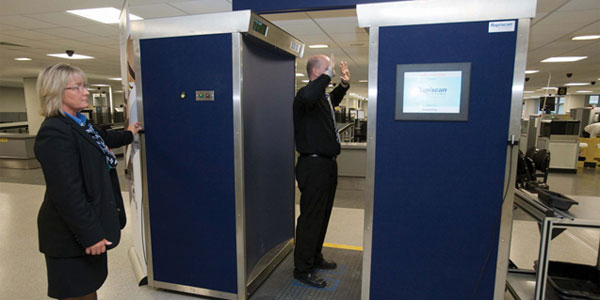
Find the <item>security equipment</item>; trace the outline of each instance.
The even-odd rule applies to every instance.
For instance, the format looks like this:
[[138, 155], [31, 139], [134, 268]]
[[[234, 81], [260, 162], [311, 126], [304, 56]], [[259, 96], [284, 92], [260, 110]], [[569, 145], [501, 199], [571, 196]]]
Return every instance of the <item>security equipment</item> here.
[[539, 107], [540, 111], [544, 111], [547, 113], [548, 113], [555, 110], [556, 98], [557, 97], [540, 97], [540, 103]]

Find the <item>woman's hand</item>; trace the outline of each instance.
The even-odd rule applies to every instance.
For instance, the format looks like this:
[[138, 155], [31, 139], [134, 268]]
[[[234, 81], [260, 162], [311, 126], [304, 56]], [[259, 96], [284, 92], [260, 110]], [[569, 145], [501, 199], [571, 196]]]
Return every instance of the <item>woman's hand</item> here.
[[143, 129], [143, 128], [140, 122], [136, 122], [134, 123], [129, 125], [127, 129], [127, 130], [132, 132], [134, 136], [135, 135], [139, 132], [139, 131]]
[[105, 252], [106, 252], [106, 246], [108, 246], [112, 245], [112, 242], [105, 240], [107, 239], [102, 239], [101, 241], [85, 249], [87, 255], [99, 255]]

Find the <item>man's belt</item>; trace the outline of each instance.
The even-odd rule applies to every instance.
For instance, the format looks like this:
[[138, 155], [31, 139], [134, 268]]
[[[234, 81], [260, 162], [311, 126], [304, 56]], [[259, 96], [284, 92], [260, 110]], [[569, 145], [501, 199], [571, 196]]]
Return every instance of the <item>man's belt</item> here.
[[324, 158], [330, 160], [336, 160], [336, 156], [331, 156], [319, 154], [301, 154], [300, 157], [303, 158], [309, 157], [320, 158]]

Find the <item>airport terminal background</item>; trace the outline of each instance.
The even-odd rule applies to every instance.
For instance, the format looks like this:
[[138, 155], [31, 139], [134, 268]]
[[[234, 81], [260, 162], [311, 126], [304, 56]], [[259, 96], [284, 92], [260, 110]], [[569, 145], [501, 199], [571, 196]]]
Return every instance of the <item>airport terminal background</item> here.
[[[0, 299], [46, 299], [46, 277], [43, 256], [37, 249], [36, 218], [45, 188], [41, 169], [35, 167], [35, 160], [26, 147], [16, 152], [3, 146], [5, 139], [22, 138], [32, 140], [28, 128], [28, 118], [38, 118], [35, 103], [35, 76], [42, 66], [67, 60], [45, 56], [49, 53], [64, 53], [68, 48], [96, 59], [66, 61], [84, 69], [92, 85], [90, 93], [90, 109], [84, 112], [97, 124], [114, 129], [123, 128], [123, 95], [119, 81], [108, 79], [120, 77], [118, 26], [102, 24], [68, 14], [64, 10], [105, 6], [120, 8], [121, 1], [63, 1], [59, 5], [37, 0], [26, 2], [28, 7], [13, 3], [3, 3], [0, 12], [0, 129], [0, 160], [6, 158], [11, 161], [0, 166]], [[533, 128], [537, 145], [551, 148], [551, 135], [568, 137], [571, 147], [550, 154], [553, 161], [574, 162], [565, 172], [550, 172], [547, 181], [551, 190], [571, 196], [575, 200], [600, 201], [600, 161], [596, 162], [594, 145], [585, 140], [582, 130], [586, 124], [600, 121], [596, 110], [584, 119], [577, 113], [588, 113], [588, 108], [599, 107], [600, 79], [600, 39], [572, 40], [574, 36], [600, 35], [600, 0], [539, 0], [536, 18], [532, 22], [522, 114], [521, 146], [526, 147], [532, 136], [528, 128]], [[337, 59], [349, 61], [352, 77], [350, 93], [336, 112], [336, 120], [344, 143], [339, 162], [340, 174], [332, 218], [325, 242], [328, 249], [360, 252], [363, 241], [366, 135], [368, 114], [367, 95], [368, 33], [357, 26], [355, 9], [264, 15], [268, 19], [310, 45], [325, 45], [307, 49], [304, 58], [297, 60], [296, 88], [306, 85], [306, 59], [316, 53], [334, 53]], [[199, 296], [152, 288], [147, 286], [138, 287], [127, 253], [133, 244], [129, 225], [124, 230], [121, 244], [109, 253], [109, 277], [99, 292], [99, 299], [204, 299]], [[549, 259], [592, 265], [597, 265], [600, 231], [589, 229], [570, 229], [552, 241]], [[149, 4], [142, 1], [129, 1], [131, 13], [147, 19], [231, 10], [231, 2], [214, 0], [209, 10], [205, 1], [174, 1], [160, 0]], [[538, 224], [516, 209], [513, 225], [510, 259], [520, 268], [531, 269], [538, 256], [539, 235]], [[584, 60], [562, 63], [541, 63], [543, 59], [555, 56], [587, 56]], [[123, 197], [128, 202], [129, 183], [121, 159], [118, 169]], [[334, 299], [335, 289], [315, 292], [308, 299]], [[284, 279], [293, 282], [291, 270], [276, 270]], [[569, 125], [574, 121], [579, 121], [576, 135]], [[14, 156], [28, 162], [15, 167]], [[542, 109], [544, 101], [551, 112], [544, 115]], [[560, 126], [542, 125], [536, 133], [536, 124], [564, 124]], [[296, 205], [299, 200], [299, 192], [296, 187]], [[14, 60], [25, 56], [32, 60]], [[514, 299], [507, 291], [505, 299]], [[564, 94], [557, 87], [567, 87]], [[123, 149], [116, 149], [115, 153], [122, 154]]]

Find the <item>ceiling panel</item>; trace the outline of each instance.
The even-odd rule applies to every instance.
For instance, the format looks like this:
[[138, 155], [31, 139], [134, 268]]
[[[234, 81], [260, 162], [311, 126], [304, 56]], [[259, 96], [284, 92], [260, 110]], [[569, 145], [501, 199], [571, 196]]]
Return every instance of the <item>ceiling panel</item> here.
[[592, 11], [600, 9], [600, 1], [596, 0], [570, 0], [562, 7], [561, 8], [562, 11]]
[[276, 22], [276, 25], [282, 28], [286, 31], [290, 33], [292, 35], [300, 37], [301, 36], [306, 34], [309, 35], [323, 33], [323, 31], [314, 23], [309, 23], [305, 25], [297, 25], [277, 24]]
[[331, 35], [337, 34], [354, 33], [364, 33], [365, 31], [357, 26], [348, 25], [344, 25], [344, 23], [326, 22], [328, 23], [317, 23], [323, 30]]
[[332, 38], [337, 42], [346, 43], [368, 43], [369, 39], [369, 35], [367, 33], [363, 32], [357, 32], [353, 33], [331, 33]]
[[336, 18], [351, 17], [355, 17], [357, 16], [356, 11], [355, 9], [343, 9], [341, 10], [329, 10], [313, 11], [307, 12], [308, 16], [314, 19], [325, 18]]
[[41, 29], [35, 30], [35, 32], [63, 38], [74, 39], [84, 39], [89, 37], [93, 37], [94, 35], [87, 32], [83, 32], [78, 30], [62, 27], [61, 28], [57, 28]]
[[119, 29], [118, 25], [114, 24], [108, 25], [110, 24], [101, 24], [97, 23], [93, 25], [81, 26], [77, 26], [76, 29], [80, 31], [86, 32], [97, 36], [106, 37], [119, 37]]
[[224, 12], [232, 10], [232, 5], [230, 1], [222, 0], [201, 0], [199, 1], [190, 1], [182, 2], [170, 3], [170, 5], [188, 14], [203, 14], [217, 12]]
[[[592, 10], [574, 11], [564, 11], [560, 10], [545, 18], [541, 22], [536, 23], [536, 26], [562, 25], [573, 25], [580, 26], [587, 25], [593, 22], [600, 20], [600, 14], [596, 11]], [[598, 4], [600, 1], [596, 0]]]
[[324, 33], [320, 33], [322, 34], [308, 34], [306, 35], [304, 34], [300, 36], [296, 36], [296, 38], [298, 38], [306, 44], [307, 46], [313, 44], [321, 44], [332, 45], [335, 43]]
[[120, 43], [119, 38], [117, 37], [112, 38], [100, 37], [94, 37], [94, 38], [87, 40], [87, 42], [97, 45], [119, 45]]
[[30, 30], [19, 30], [17, 31], [7, 31], [3, 32], [4, 35], [31, 40], [41, 40], [56, 39], [61, 37], [57, 36], [38, 32]]
[[570, 1], [571, 0], [540, 0], [538, 1], [537, 2], [537, 10], [538, 14], [541, 13], [549, 13], [553, 11]]
[[[38, 47], [43, 49], [47, 49], [59, 47], [64, 51], [68, 48], [77, 52], [75, 53], [79, 53], [79, 50], [83, 50], [87, 47], [91, 47], [94, 46], [90, 44], [81, 40], [74, 40], [66, 38], [61, 38], [59, 39], [43, 41], [39, 41]], [[36, 46], [35, 42], [32, 41], [31, 44]]]
[[82, 26], [89, 25], [97, 24], [98, 22], [85, 18], [69, 13], [65, 11], [59, 11], [61, 12], [56, 12], [40, 14], [33, 14], [27, 15], [27, 17], [38, 20], [64, 27]]
[[182, 16], [187, 14], [179, 9], [173, 6], [166, 4], [154, 4], [151, 5], [130, 6], [130, 13], [136, 15], [145, 19], [162, 18], [167, 17]]
[[22, 45], [27, 46], [29, 45], [27, 43], [26, 45], [27, 39], [24, 38], [19, 36], [7, 35], [3, 33], [5, 32], [0, 32], [0, 42], [5, 42]]
[[15, 26], [13, 26], [4, 24], [0, 24], [0, 32], [5, 31], [9, 31], [20, 30], [23, 29]]
[[16, 15], [18, 16], [0, 16], [0, 24], [10, 25], [13, 26], [24, 29], [38, 29], [47, 28], [60, 27], [57, 25], [41, 21], [35, 19]]

